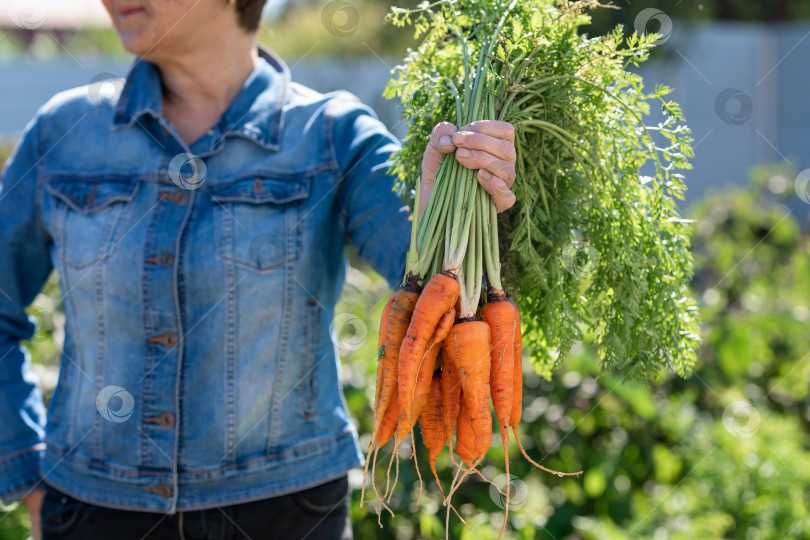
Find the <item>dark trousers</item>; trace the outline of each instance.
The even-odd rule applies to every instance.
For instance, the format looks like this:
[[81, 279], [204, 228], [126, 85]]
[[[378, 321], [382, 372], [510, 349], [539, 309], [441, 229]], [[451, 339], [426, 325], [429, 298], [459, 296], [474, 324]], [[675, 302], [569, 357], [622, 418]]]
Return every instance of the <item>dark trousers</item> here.
[[347, 477], [343, 477], [316, 487], [287, 495], [240, 504], [203, 510], [179, 512], [175, 514], [162, 514], [112, 509], [81, 502], [47, 485], [41, 510], [41, 523], [44, 540], [93, 540], [97, 539], [134, 540], [253, 540], [268, 539], [291, 540], [351, 540], [352, 536], [349, 509], [350, 498]]

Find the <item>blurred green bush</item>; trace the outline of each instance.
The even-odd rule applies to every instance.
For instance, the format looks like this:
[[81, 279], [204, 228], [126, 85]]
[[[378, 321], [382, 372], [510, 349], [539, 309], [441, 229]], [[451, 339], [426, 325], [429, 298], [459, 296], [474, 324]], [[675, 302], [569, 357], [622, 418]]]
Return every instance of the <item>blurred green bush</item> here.
[[[526, 372], [522, 439], [532, 458], [559, 471], [585, 470], [582, 478], [561, 478], [533, 469], [512, 447], [510, 465], [517, 487], [509, 517], [508, 538], [523, 539], [797, 539], [810, 537], [810, 453], [807, 434], [810, 429], [810, 296], [810, 236], [801, 231], [796, 217], [774, 192], [792, 192], [792, 172], [769, 168], [755, 169], [753, 183], [746, 189], [731, 188], [709, 197], [692, 211], [697, 271], [693, 287], [701, 305], [704, 342], [696, 371], [689, 379], [670, 378], [654, 389], [599, 373], [596, 356], [589, 344], [578, 345], [551, 382]], [[352, 255], [345, 290], [336, 312], [335, 332], [343, 358], [342, 380], [347, 402], [366, 446], [371, 428], [377, 325], [388, 290], [385, 282]], [[380, 529], [373, 508], [359, 506], [359, 489], [353, 492], [352, 515], [356, 537], [400, 540], [444, 537], [446, 512], [426, 465], [428, 456], [422, 449], [417, 453], [425, 485], [419, 506], [419, 481], [403, 447], [398, 484], [390, 504], [396, 516], [382, 515]], [[502, 497], [479, 479], [468, 479], [452, 500], [471, 530], [451, 516], [450, 537], [464, 539], [495, 539], [503, 518]], [[37, 336], [28, 344], [47, 397], [55, 382], [63, 324], [58, 286], [54, 276], [29, 311], [40, 323]], [[27, 536], [28, 517], [18, 504], [0, 511], [0, 540], [19, 540]], [[503, 479], [503, 449], [496, 439], [482, 470], [489, 479]], [[452, 471], [445, 451], [439, 461], [439, 473], [446, 487]], [[358, 488], [362, 471], [352, 471], [352, 482]], [[385, 466], [390, 455], [390, 445], [379, 456]], [[0, 161], [4, 161], [10, 148], [0, 145]]]

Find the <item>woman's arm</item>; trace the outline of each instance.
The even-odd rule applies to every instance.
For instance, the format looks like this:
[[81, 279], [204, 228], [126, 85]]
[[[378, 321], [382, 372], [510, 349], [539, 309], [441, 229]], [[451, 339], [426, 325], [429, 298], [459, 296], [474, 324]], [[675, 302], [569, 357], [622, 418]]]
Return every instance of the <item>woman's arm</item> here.
[[340, 98], [330, 103], [328, 121], [333, 122], [332, 137], [332, 151], [340, 170], [336, 196], [345, 221], [346, 233], [351, 243], [358, 248], [360, 257], [367, 262], [388, 281], [392, 288], [396, 289], [403, 279], [410, 236], [409, 212], [393, 189], [394, 176], [389, 171], [391, 154], [401, 147], [396, 139], [374, 115], [371, 109], [355, 100]]
[[29, 494], [40, 482], [39, 462], [43, 444], [45, 409], [42, 396], [31, 368], [30, 356], [20, 345], [20, 340], [31, 339], [36, 328], [23, 310], [34, 300], [52, 270], [48, 243], [38, 224], [36, 206], [37, 180], [37, 168], [40, 157], [40, 114], [27, 127], [14, 153], [5, 166], [0, 183], [0, 419], [0, 497], [6, 503]]

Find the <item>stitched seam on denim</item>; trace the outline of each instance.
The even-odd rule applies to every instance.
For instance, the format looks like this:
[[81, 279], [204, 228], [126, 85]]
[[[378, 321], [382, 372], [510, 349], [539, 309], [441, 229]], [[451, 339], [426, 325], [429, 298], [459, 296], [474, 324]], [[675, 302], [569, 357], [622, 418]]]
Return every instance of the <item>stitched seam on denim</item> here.
[[[68, 388], [71, 388], [72, 384], [70, 379], [73, 373], [73, 362], [68, 358], [72, 358], [64, 349], [68, 347], [67, 340], [63, 344], [63, 350], [60, 355], [57, 385], [52, 395], [46, 411], [49, 415], [53, 415], [56, 410], [61, 408], [66, 398], [69, 394]], [[72, 424], [72, 419], [68, 419], [69, 423]]]
[[[225, 445], [226, 452], [225, 461], [231, 463], [236, 463], [236, 411], [235, 396], [236, 330], [236, 310], [237, 290], [235, 259], [235, 238], [233, 218], [233, 203], [229, 203], [227, 210], [220, 208], [219, 212], [224, 232], [223, 236], [227, 237], [228, 241], [224, 243], [223, 248], [230, 252], [230, 260], [223, 260], [226, 279], [226, 315], [225, 372], [226, 422]], [[224, 212], [228, 212], [228, 216], [223, 216]]]
[[7, 462], [13, 459], [17, 458], [26, 454], [31, 453], [37, 452], [45, 448], [45, 443], [40, 442], [28, 448], [21, 450], [16, 451], [0, 459], [0, 466]]
[[[104, 369], [106, 341], [106, 335], [104, 325], [103, 292], [104, 264], [97, 264], [92, 267], [94, 289], [93, 294], [94, 298], [93, 302], [97, 336], [95, 366], [95, 396], [99, 395], [103, 387], [104, 379]], [[94, 414], [93, 456], [97, 459], [103, 458], [103, 444], [102, 440], [104, 428], [100, 414]], [[106, 245], [107, 234], [103, 234], [101, 245]]]
[[[63, 240], [61, 253], [60, 257], [69, 269], [78, 271], [95, 269], [100, 262], [112, 257], [115, 252], [117, 245], [113, 240], [115, 231], [117, 231], [122, 217], [131, 205], [119, 204], [105, 211], [107, 221], [102, 232], [101, 239], [98, 244], [96, 251], [90, 261], [75, 261], [75, 264], [70, 262], [67, 249], [67, 227], [68, 219], [71, 213], [71, 206], [60, 198], [60, 205], [65, 207], [62, 236]], [[106, 208], [111, 205], [106, 205], [98, 210]], [[105, 219], [102, 215], [101, 219]]]
[[335, 172], [332, 177], [333, 183], [333, 189], [338, 192], [334, 198], [337, 209], [344, 225], [344, 229], [348, 228], [349, 215], [348, 211], [344, 206], [340, 199], [340, 185], [346, 177], [341, 167], [337, 157], [334, 134], [335, 124], [335, 119], [333, 115], [328, 112], [329, 108], [327, 106], [327, 112], [324, 114], [325, 118], [324, 125], [327, 130], [326, 135], [329, 145], [331, 157], [335, 164]]
[[209, 186], [205, 184], [199, 187], [199, 191], [211, 192], [216, 190], [216, 188], [224, 188], [243, 181], [252, 180], [257, 176], [270, 180], [291, 181], [295, 181], [304, 176], [313, 176], [329, 170], [335, 170], [336, 164], [330, 161], [316, 163], [316, 164], [299, 170], [290, 170], [285, 168], [283, 171], [274, 169], [269, 165], [261, 167], [240, 170], [237, 175], [226, 175], [222, 176], [216, 186]]
[[[68, 297], [73, 289], [67, 268], [67, 263], [60, 257], [60, 261], [64, 268], [59, 273], [61, 283], [63, 291], [68, 291], [63, 300], [64, 307], [66, 314], [64, 348], [74, 353], [70, 356], [77, 362], [81, 362], [83, 358], [79, 353], [75, 341], [76, 336], [78, 336], [77, 317], [74, 302]], [[68, 424], [67, 442], [70, 447], [75, 446], [75, 430], [78, 420], [79, 401], [85, 383], [81, 377], [77, 377], [77, 387], [73, 395], [72, 412]], [[61, 228], [62, 246], [64, 243], [66, 214], [67, 210], [64, 206], [62, 210]]]
[[[173, 289], [174, 293], [173, 298], [174, 302], [178, 341], [175, 351], [176, 365], [174, 399], [175, 416], [178, 420], [182, 418], [182, 412], [180, 408], [180, 387], [185, 346], [185, 336], [182, 323], [181, 306], [182, 300], [179, 296], [178, 284], [179, 278], [179, 264], [174, 264], [172, 271]], [[179, 429], [175, 429], [172, 447], [172, 496], [171, 503], [172, 509], [176, 506], [178, 498], [179, 446], [180, 442], [179, 435]], [[186, 228], [195, 205], [197, 192], [191, 191], [187, 203], [186, 208], [175, 239], [174, 248], [175, 254], [180, 252], [181, 240]]]
[[[97, 345], [95, 367], [95, 397], [101, 392], [104, 381], [104, 372], [105, 356], [107, 348], [107, 341], [104, 301], [104, 280], [106, 268], [106, 264], [96, 264], [92, 267], [94, 287], [94, 315], [96, 319], [97, 339]], [[102, 255], [93, 262], [105, 260], [111, 256], [115, 249], [113, 239], [119, 227], [131, 205], [121, 205], [109, 211], [113, 213], [108, 218], [108, 222], [104, 230], [97, 255]], [[93, 454], [96, 459], [101, 459], [103, 455], [103, 444], [102, 440], [104, 428], [101, 414], [95, 416], [94, 427]]]
[[[323, 114], [324, 118], [323, 125], [323, 137], [326, 141], [330, 159], [334, 163], [337, 174], [332, 178], [336, 179], [341, 176], [340, 164], [337, 158], [334, 140], [334, 134], [335, 124], [333, 115], [329, 113], [329, 106], [328, 103], [326, 109]], [[334, 186], [337, 189], [337, 179]]]
[[39, 485], [42, 480], [37, 480], [36, 482], [30, 483], [25, 484], [21, 486], [12, 488], [12, 489], [0, 494], [3, 499], [9, 498], [10, 499], [15, 497], [18, 493], [22, 493], [26, 494], [33, 488]]
[[[188, 245], [189, 237], [186, 233], [189, 229], [193, 230], [194, 226], [192, 225], [196, 204], [193, 204], [193, 208], [189, 210], [190, 214], [182, 235], [180, 239], [180, 245], [176, 259], [178, 267], [179, 277], [178, 291], [183, 299], [188, 298], [185, 276], [183, 269], [186, 263], [185, 256]], [[181, 376], [177, 401], [177, 407], [175, 411], [175, 420], [174, 427], [177, 433], [177, 458], [179, 464], [185, 451], [184, 438], [184, 424], [182, 421], [181, 411], [183, 411], [186, 401], [184, 398], [185, 386], [185, 379]], [[181, 310], [181, 317], [180, 321], [183, 328], [190, 327], [188, 313], [188, 304], [184, 303]], [[192, 204], [191, 196], [188, 204]]]
[[163, 178], [163, 172], [156, 170], [145, 170], [123, 173], [119, 170], [113, 169], [106, 169], [104, 170], [96, 170], [92, 173], [86, 173], [79, 171], [64, 170], [62, 171], [42, 172], [40, 175], [40, 183], [46, 184], [55, 181], [66, 180], [71, 181], [88, 182], [98, 179], [105, 179], [105, 181], [118, 182], [126, 184], [131, 183], [137, 184], [141, 180], [159, 181], [166, 180], [162, 183], [174, 184], [170, 178]]
[[[284, 287], [281, 310], [282, 325], [280, 336], [274, 376], [273, 393], [271, 397], [271, 410], [266, 448], [266, 452], [270, 454], [279, 437], [280, 423], [279, 407], [283, 388], [283, 380], [289, 336], [289, 327], [292, 318], [293, 302], [294, 260], [289, 256], [283, 265], [284, 271], [283, 281]], [[300, 204], [292, 204], [284, 207], [285, 216], [284, 231], [286, 244], [285, 249], [285, 255], [293, 253], [296, 247], [291, 229], [298, 226], [298, 217]]]
[[42, 208], [44, 201], [45, 183], [42, 179], [38, 177], [35, 189], [35, 219], [40, 233], [48, 245], [53, 244], [53, 239], [50, 233], [44, 223], [42, 212]]
[[302, 414], [305, 419], [312, 419], [316, 416], [315, 403], [315, 372], [318, 364], [315, 361], [317, 347], [312, 344], [317, 343], [318, 337], [317, 327], [318, 325], [319, 305], [316, 298], [314, 303], [308, 303], [306, 307], [306, 324], [305, 328], [306, 352], [304, 360], [302, 363], [302, 374], [300, 387], [302, 400]]
[[[74, 210], [84, 215], [85, 209], [91, 214], [101, 211], [117, 202], [124, 203], [133, 201], [136, 197], [140, 187], [140, 182], [136, 181], [128, 182], [113, 182], [119, 183], [128, 188], [126, 191], [112, 194], [101, 200], [91, 205], [83, 205], [81, 201], [76, 200], [73, 195], [68, 192], [64, 192], [59, 189], [59, 183], [52, 180], [43, 183], [44, 189], [60, 200]], [[85, 182], [81, 181], [77, 182], [71, 179], [71, 184], [90, 184], [90, 182]], [[103, 180], [96, 180], [93, 184], [103, 183], [107, 184], [111, 183]], [[85, 207], [91, 207], [90, 211]]]
[[[186, 479], [204, 477], [212, 478], [219, 473], [248, 466], [267, 462], [278, 461], [289, 456], [299, 454], [310, 451], [347, 437], [352, 437], [353, 431], [350, 427], [328, 438], [320, 440], [315, 443], [299, 448], [278, 454], [271, 454], [258, 458], [201, 472], [187, 472], [178, 473], [177, 477]], [[145, 477], [150, 478], [164, 478], [171, 474], [169, 471], [156, 472], [144, 471], [135, 472], [106, 465], [102, 462], [89, 461], [77, 456], [72, 452], [65, 451], [53, 444], [47, 444], [48, 449], [63, 456], [77, 463], [94, 469], [112, 472], [120, 476], [135, 478]], [[116, 480], [111, 478], [104, 478], [104, 480]]]
[[[169, 202], [161, 197], [159, 188], [156, 193], [157, 204], [153, 205], [151, 212], [151, 219], [148, 225], [145, 237], [143, 259], [143, 279], [141, 288], [144, 323], [144, 338], [154, 335], [156, 327], [152, 315], [152, 298], [150, 293], [151, 275], [156, 269], [147, 259], [155, 253], [157, 230], [163, 210]], [[142, 380], [142, 403], [140, 419], [141, 425], [145, 427], [140, 430], [140, 465], [147, 467], [151, 465], [151, 459], [149, 437], [149, 432], [154, 426], [145, 420], [152, 414], [153, 407], [152, 402], [153, 379], [157, 356], [158, 344], [147, 342], [145, 346], [146, 355]]]
[[288, 94], [288, 82], [290, 75], [284, 66], [281, 70], [279, 78], [280, 80], [280, 87], [276, 96], [276, 107], [273, 120], [273, 128], [271, 140], [277, 146], [279, 146], [279, 135], [283, 126], [282, 110], [287, 100]]
[[[64, 272], [60, 272], [60, 275], [66, 273], [69, 268], [66, 262], [66, 250], [65, 248], [67, 236], [66, 230], [67, 224], [67, 205], [60, 201], [54, 205], [55, 222], [59, 228], [57, 233], [60, 240], [56, 250], [56, 255], [59, 263], [64, 266]], [[69, 291], [72, 289], [66, 287], [64, 290]]]

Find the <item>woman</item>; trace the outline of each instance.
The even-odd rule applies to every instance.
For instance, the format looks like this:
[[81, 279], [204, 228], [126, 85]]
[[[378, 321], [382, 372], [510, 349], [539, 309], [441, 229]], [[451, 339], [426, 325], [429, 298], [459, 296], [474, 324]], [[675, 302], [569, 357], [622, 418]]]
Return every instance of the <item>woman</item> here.
[[[367, 108], [345, 93], [323, 95], [291, 82], [285, 64], [254, 44], [264, 0], [103, 0], [126, 49], [138, 57], [114, 105], [99, 97], [98, 84], [58, 94], [36, 114], [4, 171], [0, 188], [0, 407], [0, 493], [5, 501], [24, 499], [38, 539], [40, 515], [43, 538], [302, 538], [350, 538], [346, 472], [362, 462], [357, 436], [343, 402], [329, 325], [343, 281], [345, 239], [395, 287], [403, 275], [409, 232], [408, 217], [392, 190], [386, 163], [398, 143]], [[480, 171], [479, 179], [502, 211], [512, 205], [515, 155], [512, 126], [498, 122], [480, 122], [460, 129], [447, 122], [436, 126], [423, 159], [421, 211], [443, 153], [455, 152], [461, 164]], [[46, 413], [19, 340], [31, 338], [34, 328], [24, 313], [54, 267], [59, 271], [66, 316], [66, 334], [59, 381]]]

